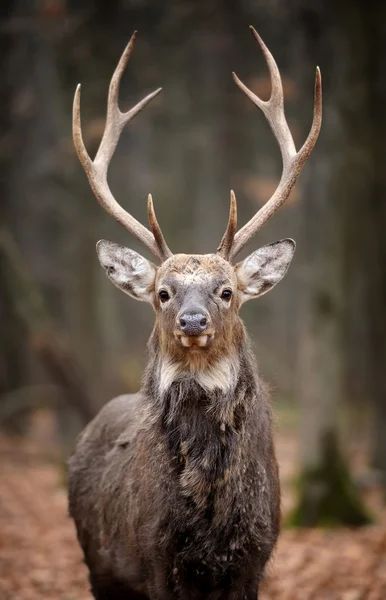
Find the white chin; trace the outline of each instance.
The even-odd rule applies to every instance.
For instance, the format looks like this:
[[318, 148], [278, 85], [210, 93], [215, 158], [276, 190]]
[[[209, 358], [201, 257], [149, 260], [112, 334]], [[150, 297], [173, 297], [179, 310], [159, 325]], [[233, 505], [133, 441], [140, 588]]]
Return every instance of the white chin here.
[[203, 348], [207, 345], [209, 337], [208, 335], [202, 335], [200, 336], [181, 336], [180, 339], [181, 342], [184, 347], [190, 348], [195, 346]]

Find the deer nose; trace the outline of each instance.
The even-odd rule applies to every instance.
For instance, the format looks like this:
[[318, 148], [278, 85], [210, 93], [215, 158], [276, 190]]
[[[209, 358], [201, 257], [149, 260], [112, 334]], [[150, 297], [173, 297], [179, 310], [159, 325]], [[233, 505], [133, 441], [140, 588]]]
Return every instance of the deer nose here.
[[179, 327], [184, 334], [189, 335], [201, 335], [206, 329], [208, 324], [208, 320], [206, 316], [200, 313], [192, 314], [185, 313], [179, 317]]

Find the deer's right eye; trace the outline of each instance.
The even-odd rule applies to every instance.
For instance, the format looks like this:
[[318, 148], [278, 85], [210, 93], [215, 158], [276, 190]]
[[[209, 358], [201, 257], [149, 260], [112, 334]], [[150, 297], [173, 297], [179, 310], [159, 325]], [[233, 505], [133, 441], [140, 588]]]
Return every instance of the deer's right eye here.
[[165, 290], [160, 290], [159, 293], [159, 297], [162, 303], [163, 303], [169, 300], [170, 298], [169, 293]]

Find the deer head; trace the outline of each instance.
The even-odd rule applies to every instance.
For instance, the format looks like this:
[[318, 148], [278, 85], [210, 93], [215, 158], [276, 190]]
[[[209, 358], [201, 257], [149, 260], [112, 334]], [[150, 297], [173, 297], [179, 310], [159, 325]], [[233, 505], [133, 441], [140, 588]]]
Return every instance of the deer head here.
[[181, 362], [199, 367], [203, 360], [213, 360], [228, 355], [241, 339], [242, 324], [238, 316], [239, 309], [243, 302], [269, 292], [284, 276], [295, 252], [295, 242], [289, 238], [262, 247], [237, 264], [233, 265], [233, 259], [249, 240], [276, 212], [288, 197], [317, 139], [321, 124], [321, 80], [319, 68], [316, 72], [314, 115], [310, 132], [302, 148], [297, 152], [284, 113], [283, 89], [279, 70], [271, 54], [255, 30], [251, 27], [252, 34], [260, 46], [269, 68], [272, 86], [271, 97], [267, 102], [254, 95], [233, 73], [236, 84], [263, 112], [280, 146], [283, 164], [283, 172], [277, 189], [265, 205], [236, 233], [237, 213], [235, 194], [231, 192], [230, 213], [227, 227], [216, 253], [205, 255], [172, 254], [166, 243], [155, 214], [151, 195], [148, 199], [149, 230], [137, 221], [116, 202], [107, 184], [107, 169], [123, 128], [161, 89], [154, 91], [128, 112], [122, 113], [118, 107], [119, 83], [136, 39], [134, 34], [122, 56], [110, 83], [105, 131], [95, 159], [91, 161], [83, 142], [80, 123], [80, 85], [75, 92], [73, 119], [73, 133], [76, 150], [94, 192], [101, 206], [149, 249], [162, 262], [158, 267], [136, 252], [114, 243], [102, 240], [97, 245], [98, 258], [108, 277], [118, 288], [136, 299], [151, 302], [156, 312], [156, 327], [161, 350]]

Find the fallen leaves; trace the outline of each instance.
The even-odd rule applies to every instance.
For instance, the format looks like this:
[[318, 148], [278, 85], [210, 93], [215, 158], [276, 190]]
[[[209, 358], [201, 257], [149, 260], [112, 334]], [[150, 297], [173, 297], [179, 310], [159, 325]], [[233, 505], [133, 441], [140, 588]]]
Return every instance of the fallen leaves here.
[[[66, 492], [62, 484], [63, 478], [58, 468], [40, 455], [2, 438], [0, 445], [0, 600], [91, 600], [88, 585], [87, 573], [77, 541], [73, 524], [68, 516]], [[379, 514], [379, 524], [356, 530], [341, 529], [329, 531], [323, 530], [283, 531], [273, 560], [267, 571], [267, 576], [262, 588], [261, 600], [384, 600], [386, 596], [386, 520]]]

